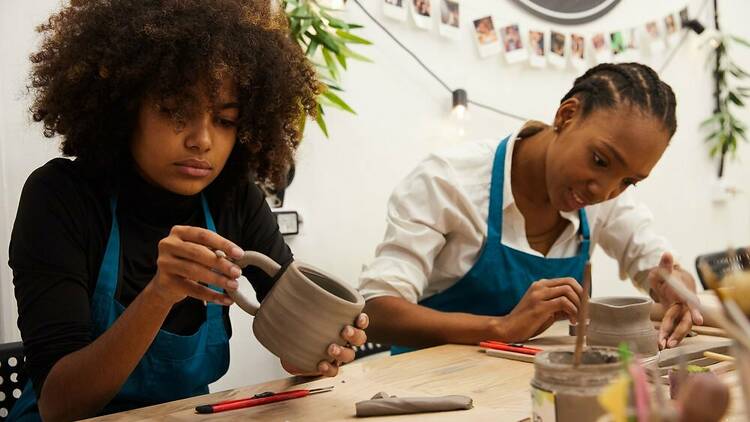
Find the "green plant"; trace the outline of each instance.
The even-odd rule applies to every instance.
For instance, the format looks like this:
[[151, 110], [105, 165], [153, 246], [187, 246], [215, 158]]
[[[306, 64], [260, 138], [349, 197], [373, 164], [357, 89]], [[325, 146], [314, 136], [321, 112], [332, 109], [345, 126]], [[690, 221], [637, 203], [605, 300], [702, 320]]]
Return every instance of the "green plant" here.
[[719, 177], [722, 175], [724, 154], [730, 153], [733, 158], [736, 153], [739, 138], [747, 142], [747, 127], [736, 115], [736, 109], [745, 107], [747, 98], [750, 98], [750, 87], [741, 85], [742, 81], [750, 75], [736, 63], [732, 60], [728, 53], [731, 46], [735, 43], [745, 47], [750, 47], [750, 43], [739, 37], [728, 35], [722, 35], [716, 39], [716, 47], [709, 56], [709, 62], [713, 64], [716, 83], [716, 105], [713, 115], [701, 123], [701, 127], [705, 128], [710, 131], [705, 139], [710, 145], [710, 153], [712, 157], [720, 153], [722, 158]]
[[[349, 44], [370, 45], [370, 41], [355, 35], [350, 32], [363, 26], [346, 22], [333, 16], [338, 11], [322, 5], [317, 0], [282, 0], [281, 5], [287, 16], [292, 38], [296, 40], [316, 67], [320, 80], [324, 85], [321, 93], [318, 98], [318, 113], [316, 121], [325, 136], [328, 137], [328, 131], [325, 121], [324, 106], [332, 106], [351, 113], [357, 114], [335, 91], [342, 92], [340, 85], [341, 71], [347, 69], [347, 60], [352, 59], [371, 63], [370, 59], [351, 50]], [[304, 130], [304, 119], [302, 123]]]

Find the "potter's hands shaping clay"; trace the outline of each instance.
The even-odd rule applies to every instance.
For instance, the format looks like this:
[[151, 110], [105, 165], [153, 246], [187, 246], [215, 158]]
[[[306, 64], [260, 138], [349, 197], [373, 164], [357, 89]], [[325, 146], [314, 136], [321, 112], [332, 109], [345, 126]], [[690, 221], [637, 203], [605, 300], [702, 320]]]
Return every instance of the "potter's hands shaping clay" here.
[[522, 342], [541, 333], [557, 320], [568, 319], [575, 324], [582, 291], [581, 285], [574, 278], [557, 278], [547, 280], [543, 279], [533, 282], [520, 301], [508, 316], [499, 317], [498, 332], [494, 339], [510, 342]]
[[241, 275], [240, 267], [230, 261], [217, 256], [214, 250], [222, 250], [225, 255], [236, 259], [243, 256], [244, 251], [232, 242], [217, 234], [204, 228], [188, 226], [174, 226], [167, 237], [163, 238], [158, 245], [157, 269], [156, 273], [144, 291], [150, 291], [170, 306], [189, 296], [200, 300], [229, 306], [234, 302], [226, 295], [213, 290], [192, 280], [200, 280], [208, 284], [228, 290], [236, 291], [239, 285], [235, 279]]
[[660, 349], [676, 347], [690, 330], [693, 324], [703, 325], [703, 317], [698, 309], [693, 308], [682, 300], [665, 281], [664, 277], [668, 274], [684, 283], [691, 291], [696, 292], [695, 281], [691, 275], [674, 263], [674, 259], [670, 253], [663, 253], [659, 266], [650, 270], [647, 278], [653, 299], [664, 307], [665, 313], [660, 326], [658, 341]]
[[337, 375], [339, 366], [353, 361], [355, 357], [355, 353], [352, 347], [362, 346], [366, 343], [367, 337], [364, 330], [369, 326], [369, 318], [366, 313], [361, 313], [358, 317], [355, 324], [357, 328], [350, 326], [346, 326], [341, 332], [341, 336], [351, 347], [342, 347], [336, 344], [331, 344], [328, 348], [328, 354], [331, 361], [321, 361], [318, 365], [318, 373], [304, 373], [293, 366], [281, 360], [282, 367], [288, 372], [295, 375], [304, 376], [319, 376], [334, 377]]

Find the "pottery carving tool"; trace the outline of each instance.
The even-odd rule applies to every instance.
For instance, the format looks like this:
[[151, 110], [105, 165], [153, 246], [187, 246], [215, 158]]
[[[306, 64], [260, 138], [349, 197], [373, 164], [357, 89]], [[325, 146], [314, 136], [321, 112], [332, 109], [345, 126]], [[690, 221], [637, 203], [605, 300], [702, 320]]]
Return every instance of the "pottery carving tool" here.
[[574, 354], [574, 367], [578, 367], [581, 362], [582, 354], [587, 326], [586, 321], [588, 317], [588, 306], [589, 292], [591, 288], [591, 264], [588, 260], [584, 268], [583, 290], [581, 295], [580, 306], [578, 310], [577, 321], [579, 325], [576, 330], [576, 344]]
[[249, 398], [239, 399], [221, 402], [207, 405], [203, 405], [195, 407], [196, 413], [203, 414], [207, 414], [252, 407], [282, 401], [305, 397], [309, 395], [317, 394], [332, 391], [334, 386], [311, 389], [305, 389], [293, 390], [275, 393], [273, 392], [265, 392], [257, 394]]
[[535, 358], [535, 355], [526, 354], [511, 352], [503, 350], [493, 349], [489, 348], [484, 350], [488, 357], [489, 356], [503, 358], [522, 362], [533, 363]]

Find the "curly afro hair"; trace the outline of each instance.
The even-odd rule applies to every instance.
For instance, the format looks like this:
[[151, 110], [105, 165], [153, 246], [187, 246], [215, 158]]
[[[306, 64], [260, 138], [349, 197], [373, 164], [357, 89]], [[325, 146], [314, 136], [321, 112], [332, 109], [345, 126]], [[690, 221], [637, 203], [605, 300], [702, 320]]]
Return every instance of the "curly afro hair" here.
[[189, 116], [196, 103], [192, 88], [202, 83], [211, 102], [215, 100], [223, 77], [231, 77], [236, 84], [240, 106], [236, 144], [219, 179], [226, 183], [236, 183], [252, 174], [259, 182], [271, 184], [283, 182], [301, 138], [302, 119], [315, 115], [317, 94], [321, 90], [315, 71], [296, 42], [290, 38], [285, 14], [268, 0], [72, 0], [70, 4], [37, 28], [43, 38], [42, 48], [31, 56], [32, 68], [30, 86], [35, 98], [31, 109], [34, 121], [43, 122], [45, 137], [62, 136], [61, 152], [66, 156], [76, 157], [110, 181], [115, 180], [124, 160], [130, 162], [129, 144], [140, 106], [146, 97], [177, 102], [173, 118], [177, 123]]

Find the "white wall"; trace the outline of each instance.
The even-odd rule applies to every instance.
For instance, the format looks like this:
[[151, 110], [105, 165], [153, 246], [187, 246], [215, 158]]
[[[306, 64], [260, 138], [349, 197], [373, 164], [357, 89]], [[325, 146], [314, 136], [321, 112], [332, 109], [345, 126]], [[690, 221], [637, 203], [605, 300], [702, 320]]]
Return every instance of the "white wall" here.
[[[358, 117], [330, 109], [327, 118], [331, 139], [325, 139], [311, 122], [301, 149], [295, 181], [287, 192], [285, 207], [300, 211], [305, 221], [300, 235], [288, 240], [298, 259], [313, 263], [355, 284], [361, 265], [370, 259], [384, 231], [385, 203], [393, 187], [428, 152], [453, 140], [445, 125], [451, 97], [351, 2], [346, 13], [348, 19], [366, 25], [360, 34], [374, 42], [374, 46], [357, 49], [375, 60], [373, 64], [352, 62], [344, 77], [345, 99], [358, 111]], [[673, 241], [688, 269], [698, 254], [722, 249], [729, 245], [750, 244], [750, 171], [745, 163], [750, 159], [750, 144], [742, 145], [738, 160], [729, 164], [725, 176], [747, 191], [720, 207], [710, 202], [710, 186], [716, 172], [716, 163], [709, 159], [697, 124], [712, 112], [711, 79], [705, 67], [703, 54], [688, 42], [662, 75], [677, 93], [679, 129], [668, 150], [649, 180], [635, 188], [638, 196], [652, 208], [659, 230]], [[525, 116], [550, 121], [560, 97], [568, 90], [578, 72], [530, 69], [524, 65], [507, 66], [500, 57], [479, 59], [469, 29], [470, 19], [492, 13], [498, 24], [514, 22], [570, 32], [571, 28], [545, 24], [505, 0], [471, 0], [462, 2], [462, 38], [454, 41], [441, 38], [435, 29], [425, 33], [412, 25], [383, 18], [377, 0], [361, 2], [449, 85], [465, 88], [472, 99]], [[28, 173], [55, 152], [42, 139], [38, 126], [28, 126], [24, 103], [11, 93], [19, 92], [28, 68], [25, 59], [33, 44], [31, 26], [56, 5], [56, 1], [2, 3], [0, 39], [2, 43], [0, 137], [0, 184], [3, 188], [0, 209], [0, 251], [4, 339], [17, 338], [7, 259], [7, 242], [21, 187]], [[275, 360], [248, 335], [251, 319], [233, 310], [235, 335], [232, 341], [233, 359], [229, 374], [212, 387], [218, 389], [253, 383], [283, 374]], [[658, 19], [688, 3], [695, 11], [703, 0], [625, 0], [599, 21], [575, 28], [585, 32], [624, 28]], [[595, 295], [634, 294], [630, 285], [617, 279], [616, 264], [597, 250], [594, 267]], [[506, 135], [518, 122], [474, 107], [467, 137], [500, 137]], [[750, 39], [750, 30], [742, 19], [750, 14], [750, 3], [742, 1], [724, 1], [723, 25], [728, 31]], [[750, 69], [750, 53], [740, 50], [733, 54]], [[664, 58], [647, 58], [657, 68]], [[743, 113], [744, 121], [750, 121], [750, 112]]]

